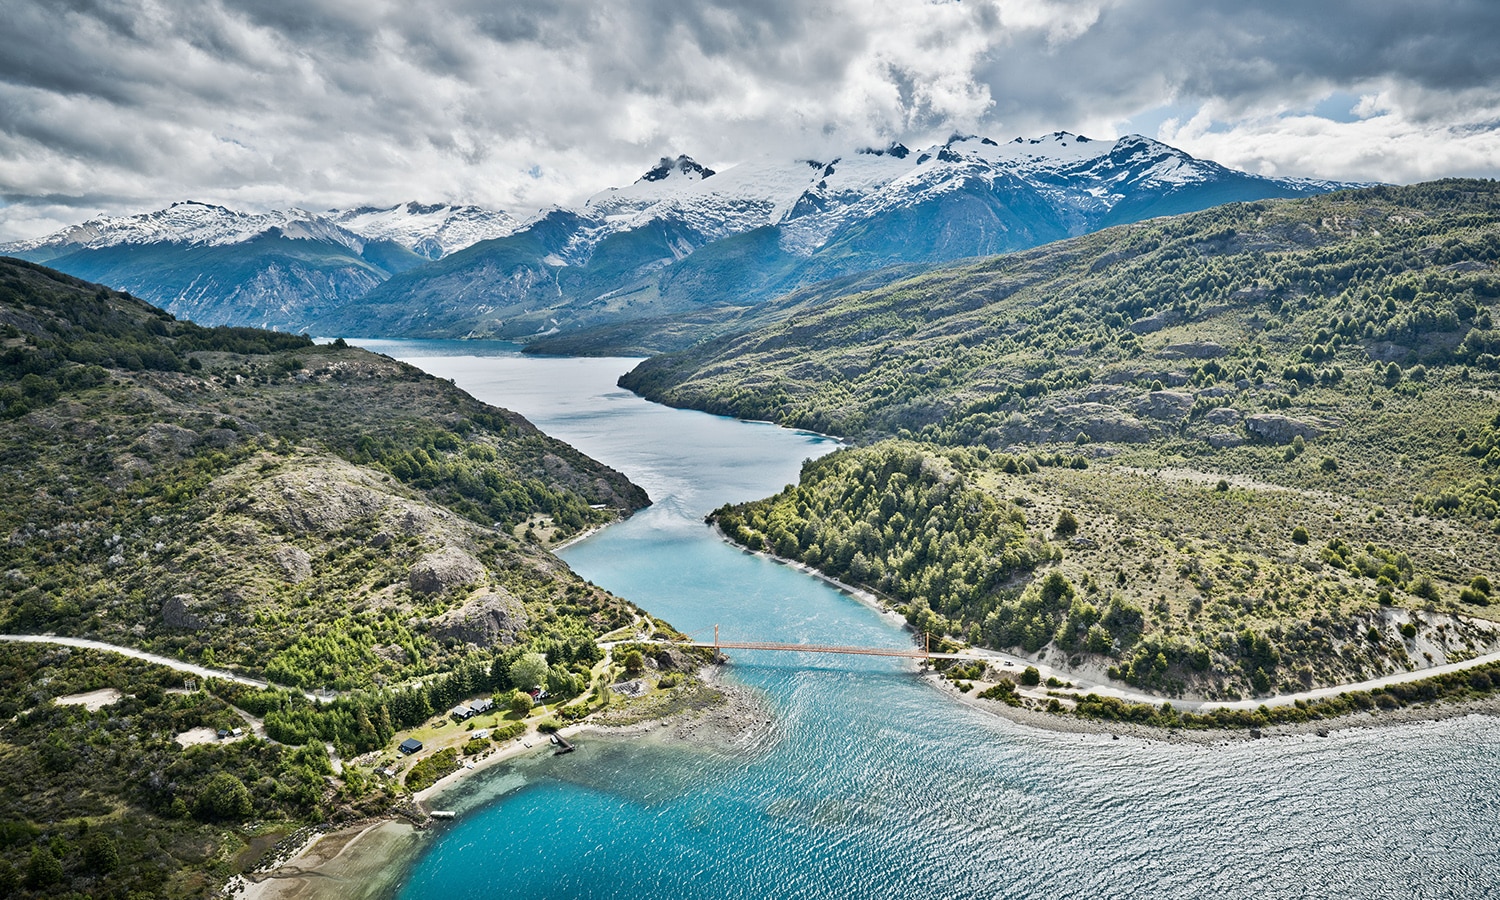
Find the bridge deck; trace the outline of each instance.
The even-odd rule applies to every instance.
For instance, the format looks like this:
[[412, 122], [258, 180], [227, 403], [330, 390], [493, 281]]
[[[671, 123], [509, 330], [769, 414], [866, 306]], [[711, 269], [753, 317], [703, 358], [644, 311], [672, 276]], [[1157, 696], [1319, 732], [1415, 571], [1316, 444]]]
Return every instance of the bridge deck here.
[[972, 657], [954, 653], [930, 653], [917, 648], [886, 648], [767, 642], [732, 641], [708, 642], [695, 641], [691, 642], [675, 642], [680, 646], [725, 650], [736, 649], [861, 655], [918, 659], [968, 659]]

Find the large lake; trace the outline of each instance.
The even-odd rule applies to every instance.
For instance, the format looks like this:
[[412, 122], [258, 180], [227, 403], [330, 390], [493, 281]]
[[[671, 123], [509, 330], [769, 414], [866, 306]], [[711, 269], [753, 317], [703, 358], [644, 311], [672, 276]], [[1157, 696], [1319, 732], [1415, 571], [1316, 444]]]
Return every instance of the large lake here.
[[[471, 778], [442, 801], [461, 810], [459, 820], [432, 833], [398, 889], [402, 900], [477, 898], [1020, 898], [1303, 897], [1480, 898], [1500, 895], [1500, 720], [1476, 716], [1422, 724], [1206, 746], [1037, 731], [948, 701], [903, 662], [870, 658], [736, 652], [731, 676], [764, 692], [775, 712], [775, 736], [756, 752], [724, 757], [653, 741], [591, 741], [567, 757], [537, 756]], [[837, 447], [821, 436], [652, 405], [614, 386], [632, 360], [528, 358], [503, 345], [362, 341], [369, 348], [405, 359], [493, 404], [518, 410], [544, 430], [625, 473], [648, 490], [656, 505], [562, 553], [577, 572], [689, 632], [768, 640], [901, 645], [911, 638], [886, 618], [810, 577], [736, 550], [716, 538], [701, 519], [721, 503], [769, 495], [795, 479], [801, 462]]]

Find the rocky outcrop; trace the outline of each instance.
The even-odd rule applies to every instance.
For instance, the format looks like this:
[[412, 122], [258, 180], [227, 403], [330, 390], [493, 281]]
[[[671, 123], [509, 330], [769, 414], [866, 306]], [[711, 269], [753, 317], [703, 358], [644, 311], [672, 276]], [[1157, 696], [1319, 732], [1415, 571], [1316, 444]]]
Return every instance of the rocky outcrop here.
[[1148, 401], [1145, 412], [1153, 418], [1178, 421], [1186, 417], [1191, 410], [1194, 402], [1193, 396], [1179, 391], [1152, 391], [1148, 396]]
[[1221, 357], [1227, 352], [1225, 347], [1211, 341], [1193, 341], [1166, 346], [1157, 355], [1166, 358], [1211, 359]]
[[205, 622], [191, 610], [195, 599], [189, 594], [179, 594], [167, 599], [163, 604], [161, 613], [163, 622], [167, 627], [180, 630], [197, 631], [205, 627]]
[[1129, 324], [1128, 329], [1137, 334], [1149, 334], [1183, 321], [1184, 317], [1182, 313], [1173, 309], [1168, 309], [1134, 321]]
[[286, 545], [276, 549], [274, 556], [276, 563], [282, 570], [287, 580], [292, 583], [299, 583], [311, 577], [311, 556], [304, 550], [296, 546]]
[[1096, 403], [1082, 403], [1057, 408], [1053, 414], [1056, 423], [1054, 430], [1059, 439], [1070, 439], [1081, 432], [1091, 441], [1100, 441], [1134, 443], [1148, 441], [1151, 434], [1138, 419], [1114, 407]]
[[173, 424], [163, 423], [152, 423], [132, 445], [132, 449], [149, 457], [182, 453], [198, 442], [199, 436], [197, 432]]
[[482, 564], [464, 551], [451, 547], [426, 554], [415, 563], [409, 572], [408, 581], [412, 591], [419, 594], [434, 594], [445, 593], [459, 587], [476, 583], [484, 577], [485, 570]]
[[330, 472], [315, 470], [307, 470], [293, 475], [284, 475], [273, 479], [257, 504], [259, 516], [289, 531], [300, 533], [327, 533], [336, 531], [360, 519], [377, 516], [389, 502], [389, 496]]
[[1319, 420], [1314, 421], [1300, 420], [1277, 414], [1259, 414], [1246, 417], [1245, 426], [1250, 434], [1262, 440], [1276, 444], [1290, 444], [1298, 435], [1305, 440], [1316, 437], [1335, 427], [1335, 423]]
[[1243, 414], [1237, 410], [1229, 407], [1219, 407], [1207, 411], [1203, 417], [1204, 421], [1209, 424], [1224, 427], [1232, 427], [1238, 425], [1243, 418]]
[[523, 605], [514, 596], [502, 591], [486, 591], [457, 609], [449, 611], [432, 623], [432, 634], [439, 639], [452, 639], [484, 648], [514, 644], [518, 636], [527, 626], [529, 620]]

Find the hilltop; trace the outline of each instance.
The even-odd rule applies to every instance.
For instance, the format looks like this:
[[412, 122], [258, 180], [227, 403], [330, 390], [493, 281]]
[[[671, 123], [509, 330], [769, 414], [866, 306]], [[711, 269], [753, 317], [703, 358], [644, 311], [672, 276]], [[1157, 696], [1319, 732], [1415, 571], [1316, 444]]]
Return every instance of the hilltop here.
[[1500, 188], [1491, 181], [1449, 181], [1403, 188], [1372, 188], [1303, 199], [1246, 203], [1126, 226], [940, 271], [838, 299], [779, 300], [783, 321], [644, 362], [620, 382], [655, 401], [835, 433], [865, 445], [807, 465], [800, 483], [777, 497], [717, 513], [728, 534], [884, 592], [918, 627], [981, 644], [1013, 648], [1169, 693], [1225, 698], [1260, 695], [1463, 658], [1497, 645], [1490, 585], [1498, 571], [1500, 336], [1494, 325], [1500, 291]]

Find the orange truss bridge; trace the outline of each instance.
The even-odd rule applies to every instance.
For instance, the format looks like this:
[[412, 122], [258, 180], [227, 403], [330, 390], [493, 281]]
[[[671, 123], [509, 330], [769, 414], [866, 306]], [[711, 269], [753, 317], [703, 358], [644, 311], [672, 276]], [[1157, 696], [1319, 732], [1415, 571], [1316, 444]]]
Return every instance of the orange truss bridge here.
[[692, 641], [670, 642], [682, 646], [709, 649], [719, 651], [736, 649], [876, 656], [918, 659], [974, 659], [974, 656], [955, 653], [932, 652], [927, 648], [903, 648], [826, 645], [816, 644], [720, 640], [716, 624], [714, 641]]

